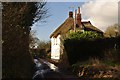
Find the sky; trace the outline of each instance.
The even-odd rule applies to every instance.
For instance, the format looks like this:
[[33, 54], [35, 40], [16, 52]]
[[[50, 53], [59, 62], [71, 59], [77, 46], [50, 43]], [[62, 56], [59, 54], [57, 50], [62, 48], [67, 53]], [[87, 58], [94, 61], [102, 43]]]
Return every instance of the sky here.
[[49, 15], [51, 16], [45, 19], [46, 23], [39, 22], [39, 21], [32, 26], [32, 30], [35, 31], [35, 36], [39, 38], [40, 40], [49, 41], [50, 39], [50, 34], [62, 24], [68, 17], [68, 15], [69, 11], [73, 11], [79, 7], [81, 8], [81, 11], [82, 21], [89, 21], [87, 20], [91, 21], [92, 24], [103, 31], [105, 31], [105, 29], [109, 26], [113, 24], [118, 23], [118, 0], [89, 0], [84, 1], [82, 0], [75, 2], [71, 1], [73, 2], [67, 1], [66, 3], [65, 1], [63, 2], [59, 0], [57, 1], [59, 2], [54, 2], [48, 1], [45, 7], [48, 8], [48, 15]]

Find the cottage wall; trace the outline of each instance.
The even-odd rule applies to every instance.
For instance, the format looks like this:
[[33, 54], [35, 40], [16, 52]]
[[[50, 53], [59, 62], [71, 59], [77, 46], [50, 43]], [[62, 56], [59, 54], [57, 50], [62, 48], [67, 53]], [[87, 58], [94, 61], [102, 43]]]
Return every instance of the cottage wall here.
[[60, 42], [60, 35], [56, 36], [58, 37], [52, 37], [51, 40], [51, 59], [59, 60], [60, 58], [61, 49], [60, 48], [61, 43]]

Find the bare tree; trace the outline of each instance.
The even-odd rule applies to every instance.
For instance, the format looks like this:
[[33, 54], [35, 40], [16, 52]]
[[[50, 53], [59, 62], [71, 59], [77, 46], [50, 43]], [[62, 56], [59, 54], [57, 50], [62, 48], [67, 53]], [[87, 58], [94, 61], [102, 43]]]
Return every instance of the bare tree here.
[[110, 26], [106, 29], [105, 33], [106, 35], [104, 36], [109, 37], [116, 37], [120, 35], [120, 33], [119, 29], [118, 24], [115, 24]]

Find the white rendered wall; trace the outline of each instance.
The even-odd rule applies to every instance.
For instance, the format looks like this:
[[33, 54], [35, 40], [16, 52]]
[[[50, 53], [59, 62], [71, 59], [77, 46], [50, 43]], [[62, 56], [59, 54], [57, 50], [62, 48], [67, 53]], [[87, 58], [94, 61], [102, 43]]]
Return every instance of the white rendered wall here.
[[52, 37], [51, 40], [51, 59], [54, 59], [59, 60], [60, 58], [60, 36], [59, 34], [56, 38]]

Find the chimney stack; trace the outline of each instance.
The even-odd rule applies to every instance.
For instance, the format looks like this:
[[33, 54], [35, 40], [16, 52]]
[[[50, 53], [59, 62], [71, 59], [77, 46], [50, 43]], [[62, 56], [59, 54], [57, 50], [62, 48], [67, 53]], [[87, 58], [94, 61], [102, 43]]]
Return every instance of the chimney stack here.
[[79, 27], [81, 26], [81, 18], [80, 7], [78, 7], [78, 10], [76, 22]]
[[74, 23], [74, 33], [76, 30], [76, 18], [77, 10], [75, 10], [75, 14]]
[[78, 14], [80, 14], [80, 7], [78, 7]]
[[73, 12], [71, 10], [69, 13], [69, 18], [73, 18]]

